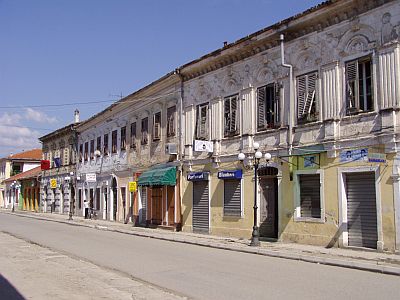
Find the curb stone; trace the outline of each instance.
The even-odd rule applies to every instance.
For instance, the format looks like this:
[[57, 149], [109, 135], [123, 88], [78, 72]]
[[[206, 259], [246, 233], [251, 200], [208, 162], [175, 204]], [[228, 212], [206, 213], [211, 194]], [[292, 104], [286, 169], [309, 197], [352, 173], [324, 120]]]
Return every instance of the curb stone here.
[[[152, 238], [161, 240], [188, 244], [231, 251], [253, 254], [278, 258], [294, 260], [317, 264], [340, 267], [385, 274], [389, 275], [400, 276], [400, 267], [396, 267], [391, 265], [386, 265], [381, 261], [369, 260], [361, 258], [359, 262], [354, 258], [350, 257], [347, 260], [328, 257], [315, 256], [315, 254], [320, 255], [326, 255], [322, 253], [311, 253], [307, 255], [295, 253], [287, 253], [288, 249], [284, 251], [264, 249], [260, 247], [254, 248], [245, 248], [244, 243], [240, 245], [235, 245], [233, 239], [218, 239], [210, 241], [205, 236], [202, 241], [192, 240], [175, 236], [168, 237], [148, 232], [141, 232], [123, 229], [114, 228], [95, 224], [94, 225], [75, 220], [60, 220], [27, 214], [23, 214], [17, 213], [18, 216], [66, 224], [76, 226], [80, 226], [94, 229], [114, 232], [142, 237]], [[1, 212], [3, 213], [15, 215], [17, 214], [4, 211]], [[229, 242], [231, 243], [220, 243], [221, 241]]]

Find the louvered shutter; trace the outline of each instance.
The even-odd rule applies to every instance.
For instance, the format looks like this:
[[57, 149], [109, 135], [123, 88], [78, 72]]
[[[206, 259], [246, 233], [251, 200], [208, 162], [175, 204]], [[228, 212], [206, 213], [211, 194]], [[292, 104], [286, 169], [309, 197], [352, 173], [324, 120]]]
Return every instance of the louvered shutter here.
[[225, 120], [224, 135], [226, 136], [228, 135], [230, 131], [231, 119], [231, 112], [230, 99], [228, 98], [226, 98], [224, 102], [224, 122]]
[[63, 151], [63, 165], [68, 165], [69, 163], [69, 150], [68, 148], [64, 148]]
[[308, 75], [307, 76], [307, 90], [306, 99], [304, 107], [304, 113], [302, 114], [307, 114], [308, 116], [311, 112], [314, 104], [314, 106], [316, 105], [315, 100], [316, 87], [317, 73], [313, 73]]
[[280, 85], [276, 83], [274, 85], [275, 94], [274, 95], [274, 115], [275, 127], [279, 125], [280, 123]]
[[233, 97], [232, 97], [230, 101], [231, 107], [231, 121], [230, 132], [233, 133], [237, 133], [237, 115], [238, 117], [237, 110], [237, 97], [235, 96]]
[[208, 105], [203, 105], [198, 107], [198, 113], [196, 130], [196, 134], [197, 138], [203, 139], [207, 139], [208, 135]]
[[357, 88], [358, 68], [358, 64], [357, 60], [352, 62], [346, 64], [346, 74], [347, 102], [347, 107], [348, 109], [357, 108], [357, 102], [356, 104], [357, 94]]
[[305, 110], [306, 92], [307, 94], [306, 81], [306, 76], [304, 75], [297, 78], [297, 101], [298, 115], [298, 119], [301, 119], [303, 116]]
[[257, 127], [258, 129], [262, 129], [265, 128], [265, 111], [266, 91], [266, 87], [262, 87], [258, 89], [257, 98], [258, 109], [257, 120]]

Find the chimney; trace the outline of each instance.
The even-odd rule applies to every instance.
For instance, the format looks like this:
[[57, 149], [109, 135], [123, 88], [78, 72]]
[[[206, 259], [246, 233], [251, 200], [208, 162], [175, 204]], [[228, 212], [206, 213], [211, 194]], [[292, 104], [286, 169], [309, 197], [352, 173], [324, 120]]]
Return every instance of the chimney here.
[[80, 120], [79, 110], [77, 108], [74, 113], [74, 123], [78, 123]]

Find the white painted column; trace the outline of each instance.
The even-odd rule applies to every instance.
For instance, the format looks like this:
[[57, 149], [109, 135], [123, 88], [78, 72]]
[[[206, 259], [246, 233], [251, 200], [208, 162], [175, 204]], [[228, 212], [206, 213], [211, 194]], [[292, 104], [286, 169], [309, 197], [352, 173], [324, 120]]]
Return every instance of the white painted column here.
[[395, 229], [396, 235], [395, 240], [395, 248], [400, 251], [400, 153], [397, 153], [394, 159], [393, 168], [392, 178], [393, 180], [393, 190], [394, 204], [395, 224]]
[[110, 218], [108, 218], [112, 221], [114, 221], [114, 195], [113, 188], [110, 188], [109, 191], [110, 191], [109, 194], [109, 203], [108, 203], [110, 210], [109, 208], [110, 214]]

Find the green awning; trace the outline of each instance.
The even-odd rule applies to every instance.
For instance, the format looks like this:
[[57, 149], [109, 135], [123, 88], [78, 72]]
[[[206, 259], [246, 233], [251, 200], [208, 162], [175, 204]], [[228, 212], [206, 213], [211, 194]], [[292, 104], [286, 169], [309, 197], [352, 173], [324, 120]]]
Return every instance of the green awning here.
[[144, 172], [139, 176], [138, 181], [138, 185], [147, 186], [164, 185], [168, 185], [172, 186], [176, 185], [176, 167], [172, 166], [174, 167], [158, 168], [154, 168]]

